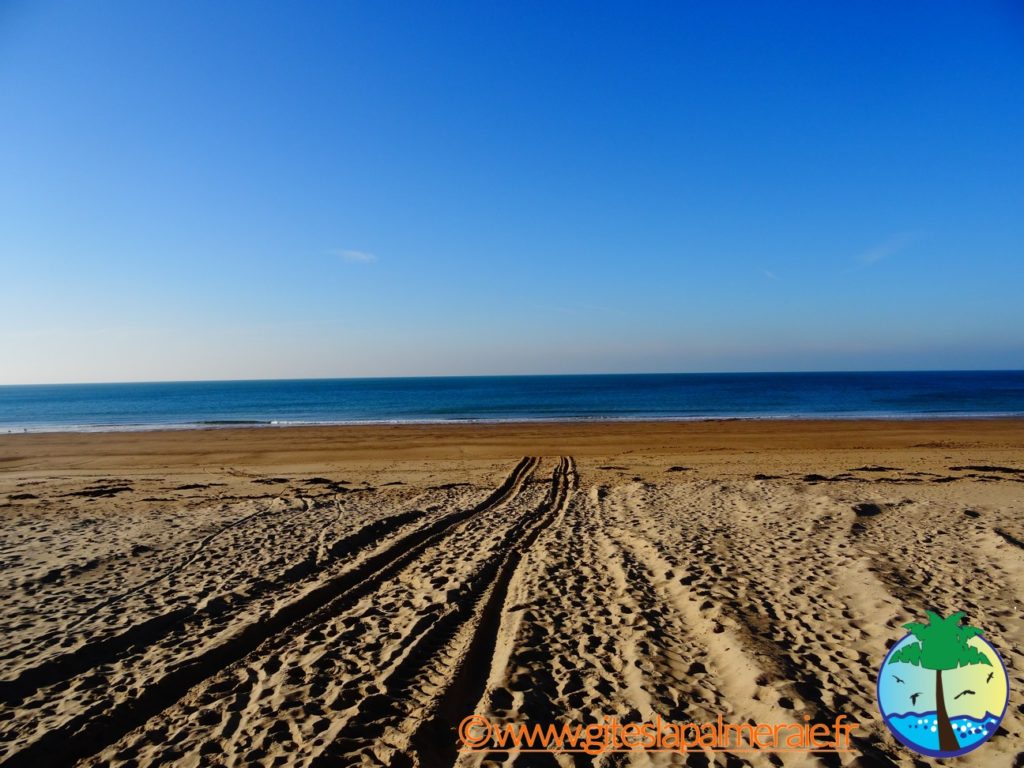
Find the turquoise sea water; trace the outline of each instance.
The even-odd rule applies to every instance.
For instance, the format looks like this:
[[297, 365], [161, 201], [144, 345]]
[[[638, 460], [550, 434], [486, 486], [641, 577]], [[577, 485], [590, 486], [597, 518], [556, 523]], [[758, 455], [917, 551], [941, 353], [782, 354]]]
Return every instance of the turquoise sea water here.
[[[939, 752], [938, 735], [936, 725], [936, 711], [922, 713], [911, 713], [890, 716], [886, 719], [896, 731], [907, 740], [930, 751]], [[999, 725], [999, 718], [989, 715], [979, 720], [968, 717], [955, 717], [950, 720], [961, 749], [967, 749], [985, 739]]]
[[686, 374], [361, 379], [12, 386], [0, 386], [0, 431], [114, 430], [241, 425], [625, 419], [788, 418], [910, 418], [1024, 415], [1024, 371], [1000, 372], [936, 372]]

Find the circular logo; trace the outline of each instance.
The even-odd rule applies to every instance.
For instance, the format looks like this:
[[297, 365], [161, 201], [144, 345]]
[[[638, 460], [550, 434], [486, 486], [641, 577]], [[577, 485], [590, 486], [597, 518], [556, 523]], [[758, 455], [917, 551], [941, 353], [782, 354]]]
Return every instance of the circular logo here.
[[913, 622], [903, 626], [910, 632], [890, 649], [878, 674], [877, 698], [884, 721], [897, 740], [914, 751], [930, 757], [945, 758], [963, 755], [979, 747], [995, 733], [1005, 715], [1009, 699], [1009, 677], [1000, 656], [978, 628], [959, 624], [965, 613], [959, 611], [944, 619], [931, 611], [926, 611], [928, 623]]

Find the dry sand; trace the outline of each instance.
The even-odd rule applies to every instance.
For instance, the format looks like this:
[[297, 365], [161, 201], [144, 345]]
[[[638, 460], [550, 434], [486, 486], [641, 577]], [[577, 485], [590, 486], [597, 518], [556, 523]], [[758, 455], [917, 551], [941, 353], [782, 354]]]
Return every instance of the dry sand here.
[[[223, 430], [129, 434], [0, 436], [0, 765], [423, 765], [480, 764], [484, 755], [457, 756], [452, 724], [473, 711], [506, 721], [593, 721], [600, 718], [790, 722], [806, 713], [823, 722], [842, 712], [860, 723], [852, 754], [708, 754], [599, 757], [595, 765], [820, 765], [915, 766], [931, 764], [896, 743], [880, 720], [874, 701], [875, 673], [887, 649], [925, 609], [964, 610], [1001, 652], [1011, 672], [1011, 704], [1002, 728], [989, 743], [957, 763], [966, 766], [1024, 766], [1024, 629], [1024, 423], [997, 420], [940, 422], [746, 422]], [[517, 765], [591, 764], [591, 758], [501, 753], [487, 759]]]

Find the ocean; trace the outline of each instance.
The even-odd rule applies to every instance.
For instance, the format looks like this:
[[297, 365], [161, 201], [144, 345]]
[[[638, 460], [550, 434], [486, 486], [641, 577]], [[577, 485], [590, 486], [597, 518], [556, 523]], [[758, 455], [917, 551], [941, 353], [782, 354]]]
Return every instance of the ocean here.
[[737, 418], [916, 418], [1024, 416], [1024, 371], [994, 372], [904, 372], [655, 374], [341, 379], [0, 386], [0, 432], [136, 430], [140, 429], [371, 423], [419, 423], [572, 420], [674, 420]]
[[[939, 752], [940, 748], [937, 730], [937, 712], [932, 711], [923, 713], [909, 713], [901, 715], [891, 715], [886, 718], [892, 728], [896, 729], [906, 744], [922, 747], [931, 752]], [[966, 716], [951, 717], [951, 723], [961, 749], [971, 748], [988, 737], [991, 731], [999, 727], [1002, 718], [987, 712], [984, 717], [977, 719]]]

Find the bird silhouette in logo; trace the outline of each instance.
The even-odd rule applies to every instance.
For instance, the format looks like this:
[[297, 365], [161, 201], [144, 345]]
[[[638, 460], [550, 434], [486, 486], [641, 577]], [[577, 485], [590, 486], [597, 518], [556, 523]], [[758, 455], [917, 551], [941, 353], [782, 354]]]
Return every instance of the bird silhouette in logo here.
[[916, 706], [916, 702], [917, 698], [921, 695], [920, 691], [915, 693], [911, 694], [910, 698], [911, 700], [911, 704]]
[[903, 679], [895, 675], [893, 675], [893, 677], [896, 681], [897, 683], [901, 684], [905, 683]]
[[975, 695], [976, 691], [965, 689], [955, 696], [954, 700], [959, 698], [965, 695]]
[[989, 672], [987, 677], [986, 679], [986, 683], [992, 682], [991, 681], [994, 675], [994, 672]]

